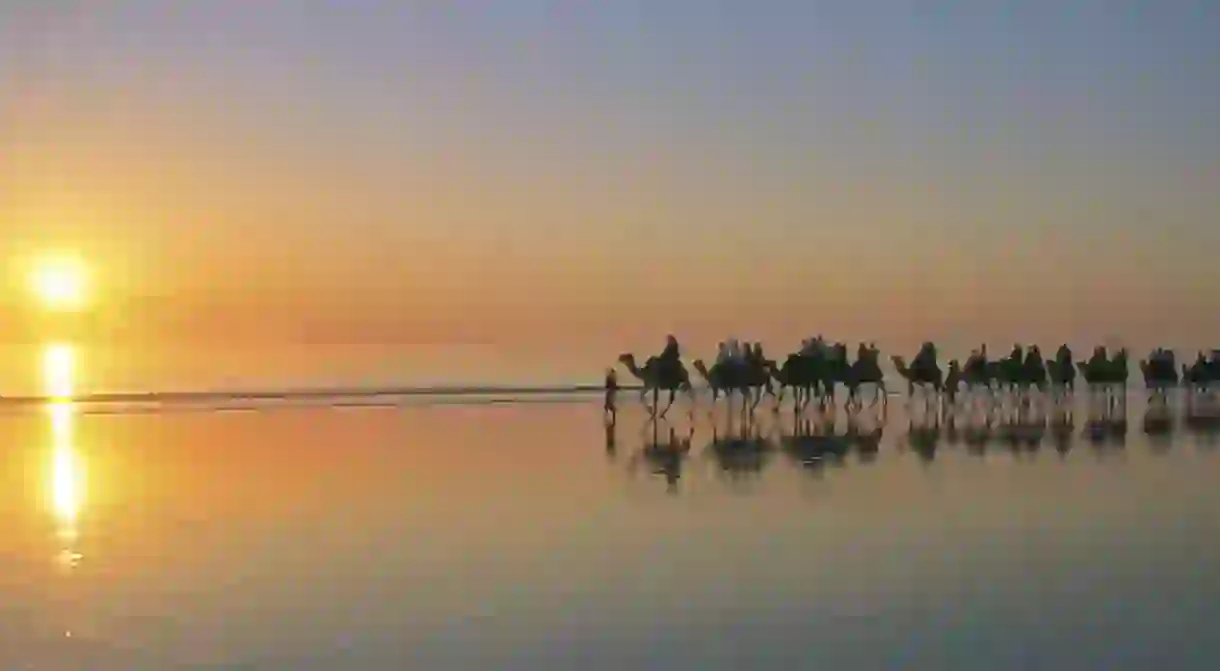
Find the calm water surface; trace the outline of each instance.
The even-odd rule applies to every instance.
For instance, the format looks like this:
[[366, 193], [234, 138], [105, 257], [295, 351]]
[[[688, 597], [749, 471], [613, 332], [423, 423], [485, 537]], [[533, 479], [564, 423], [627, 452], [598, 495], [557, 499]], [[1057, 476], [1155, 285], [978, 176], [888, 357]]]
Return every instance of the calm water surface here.
[[[1130, 402], [1125, 439], [1116, 425], [1091, 440], [1086, 403], [1078, 401], [1070, 434], [1037, 436], [1036, 423], [995, 430], [983, 443], [969, 411], [931, 436], [922, 411], [893, 400], [887, 413], [865, 412], [854, 423], [859, 439], [839, 459], [836, 440], [792, 437], [794, 420], [761, 413], [759, 441], [700, 410], [692, 420], [681, 407], [653, 431], [636, 405], [624, 410], [613, 429], [603, 426], [599, 401], [563, 403], [351, 409], [281, 407], [248, 412], [103, 413], [61, 405], [0, 415], [6, 445], [0, 488], [0, 668], [117, 669], [377, 669], [434, 668], [536, 669], [813, 668], [819, 663], [858, 668], [1218, 668], [1220, 653], [1220, 474], [1214, 437], [1179, 422], [1169, 437], [1147, 437], [1143, 401]], [[689, 442], [689, 452], [648, 447], [671, 439]], [[847, 417], [839, 410], [835, 431], [847, 431]]]

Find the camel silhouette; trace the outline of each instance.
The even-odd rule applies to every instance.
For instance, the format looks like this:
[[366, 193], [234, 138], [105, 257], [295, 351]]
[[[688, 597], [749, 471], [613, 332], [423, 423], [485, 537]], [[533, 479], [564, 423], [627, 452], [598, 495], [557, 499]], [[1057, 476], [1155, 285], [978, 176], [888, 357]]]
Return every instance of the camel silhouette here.
[[619, 362], [634, 376], [642, 382], [641, 401], [651, 392], [652, 396], [651, 414], [656, 418], [660, 391], [669, 391], [668, 404], [660, 413], [659, 417], [664, 417], [674, 402], [678, 391], [686, 391], [694, 404], [694, 394], [688, 373], [681, 363], [672, 368], [664, 366], [658, 357], [650, 357], [643, 368], [638, 366], [633, 354], [626, 353], [619, 356]]
[[1139, 367], [1143, 376], [1145, 387], [1150, 393], [1163, 395], [1169, 388], [1178, 386], [1179, 382], [1178, 372], [1174, 352], [1162, 348], [1157, 348], [1150, 353], [1147, 359], [1139, 361]]
[[1123, 348], [1116, 353], [1113, 358], [1108, 357], [1105, 347], [1101, 346], [1095, 348], [1093, 356], [1087, 361], [1077, 362], [1077, 368], [1092, 391], [1106, 391], [1118, 386], [1124, 393], [1129, 376], [1127, 349]]
[[930, 342], [925, 342], [909, 367], [902, 356], [895, 355], [891, 357], [893, 363], [899, 375], [908, 381], [908, 395], [914, 395], [916, 387], [930, 387], [936, 393], [940, 393], [943, 388], [943, 374], [936, 359], [936, 347]]
[[1077, 372], [1070, 347], [1065, 343], [1059, 347], [1054, 360], [1048, 361], [1046, 365], [1052, 389], [1056, 390], [1060, 395], [1073, 392]]
[[[1091, 394], [1101, 394], [1115, 402], [1125, 397], [1129, 375], [1127, 350], [1122, 347], [1111, 356], [1103, 345], [1095, 348], [1089, 360], [1074, 361], [1071, 348], [1065, 343], [1059, 346], [1053, 360], [1044, 360], [1037, 345], [1015, 345], [1007, 357], [988, 361], [986, 344], [973, 351], [962, 366], [957, 359], [950, 360], [947, 374], [939, 368], [936, 345], [926, 341], [909, 365], [902, 356], [890, 356], [896, 370], [908, 382], [908, 394], [914, 396], [918, 389], [954, 405], [963, 386], [968, 393], [984, 392], [992, 398], [997, 393], [1019, 394], [1021, 403], [1034, 403], [1034, 391], [1058, 399], [1074, 393], [1077, 376], [1083, 378]], [[745, 362], [718, 362], [709, 369], [700, 359], [692, 363], [712, 390], [713, 405], [722, 393], [731, 401], [734, 394], [742, 394], [744, 410], [754, 411], [764, 394], [775, 398], [777, 412], [788, 389], [792, 389], [797, 411], [818, 399], [820, 405], [834, 404], [837, 387], [842, 384], [848, 391], [847, 407], [861, 407], [861, 389], [872, 384], [874, 391], [873, 404], [888, 399], [877, 347], [861, 343], [853, 362], [843, 341], [829, 344], [820, 336], [804, 342], [801, 350], [788, 355], [781, 364], [761, 358]], [[1220, 383], [1220, 350], [1211, 350], [1210, 357], [1201, 352], [1191, 365], [1177, 363], [1171, 350], [1158, 347], [1139, 363], [1145, 386], [1153, 396], [1180, 384], [1195, 393], [1208, 393]], [[650, 357], [641, 368], [630, 353], [618, 359], [642, 384], [641, 401], [652, 393], [651, 413], [664, 417], [680, 392], [686, 392], [695, 401], [687, 369], [675, 360]], [[669, 391], [667, 406], [659, 408], [660, 392]]]
[[695, 360], [692, 365], [708, 384], [712, 391], [714, 404], [722, 392], [730, 402], [734, 391], [742, 396], [744, 410], [749, 402], [749, 410], [754, 411], [764, 394], [775, 396], [770, 384], [770, 374], [764, 367], [747, 362], [722, 361], [717, 363], [709, 370], [702, 360]]
[[799, 353], [795, 353], [787, 356], [783, 364], [778, 367], [774, 361], [766, 362], [769, 373], [779, 386], [779, 392], [777, 396], [777, 405], [783, 401], [784, 394], [787, 389], [793, 389], [795, 408], [805, 408], [813, 396], [816, 388], [819, 383], [819, 379], [811, 365], [810, 358]]

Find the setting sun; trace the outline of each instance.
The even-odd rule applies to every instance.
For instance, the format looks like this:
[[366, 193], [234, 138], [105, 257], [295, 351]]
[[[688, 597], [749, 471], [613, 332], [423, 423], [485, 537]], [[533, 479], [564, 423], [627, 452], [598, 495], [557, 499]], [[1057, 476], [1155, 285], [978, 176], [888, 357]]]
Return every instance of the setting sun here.
[[35, 268], [31, 277], [32, 289], [45, 308], [53, 310], [73, 310], [82, 307], [85, 300], [86, 283], [84, 265], [74, 258], [65, 257], [43, 259]]

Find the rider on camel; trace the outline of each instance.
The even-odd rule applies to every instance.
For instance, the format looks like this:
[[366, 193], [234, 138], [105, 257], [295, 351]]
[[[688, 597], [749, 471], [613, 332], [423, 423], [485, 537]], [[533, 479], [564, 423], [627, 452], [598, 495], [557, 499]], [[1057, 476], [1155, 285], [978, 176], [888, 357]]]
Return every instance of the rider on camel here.
[[681, 364], [680, 355], [680, 346], [675, 336], [671, 334], [667, 336], [667, 343], [664, 350], [658, 358], [661, 365], [661, 369], [671, 374], [675, 373]]
[[1037, 345], [1031, 345], [1029, 349], [1027, 350], [1025, 358], [1025, 365], [1027, 369], [1035, 369], [1040, 370], [1044, 369], [1044, 361], [1039, 348]]
[[760, 369], [765, 366], [765, 358], [762, 347], [761, 342], [755, 342], [749, 350], [749, 352], [747, 361], [751, 367]]
[[931, 341], [924, 342], [912, 363], [913, 368], [917, 370], [920, 369], [929, 368], [936, 363], [937, 352], [935, 346]]
[[731, 337], [726, 340], [725, 349], [725, 362], [728, 363], [735, 364], [739, 362], [740, 356], [740, 345], [738, 339], [734, 337]]
[[815, 337], [804, 340], [801, 353], [802, 356], [807, 356], [822, 352], [824, 351], [824, 340], [821, 334], [820, 334]]
[[1108, 363], [1108, 354], [1105, 346], [1096, 346], [1088, 364], [1090, 367], [1098, 365], [1102, 365]]
[[949, 363], [948, 369], [944, 384], [944, 388], [950, 399], [954, 398], [959, 387], [960, 383], [963, 378], [963, 371], [957, 359], [952, 359]]

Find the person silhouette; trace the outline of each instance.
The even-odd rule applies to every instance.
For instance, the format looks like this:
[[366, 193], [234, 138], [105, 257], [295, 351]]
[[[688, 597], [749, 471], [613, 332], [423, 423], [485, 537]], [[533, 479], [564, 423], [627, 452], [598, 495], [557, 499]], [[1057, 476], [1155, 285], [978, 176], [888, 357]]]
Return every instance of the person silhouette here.
[[612, 367], [606, 371], [605, 384], [604, 414], [608, 415], [611, 423], [616, 422], [616, 395], [618, 390], [617, 373]]
[[666, 345], [659, 358], [662, 365], [662, 370], [669, 374], [675, 372], [680, 361], [680, 346], [675, 336], [671, 334], [666, 337]]

